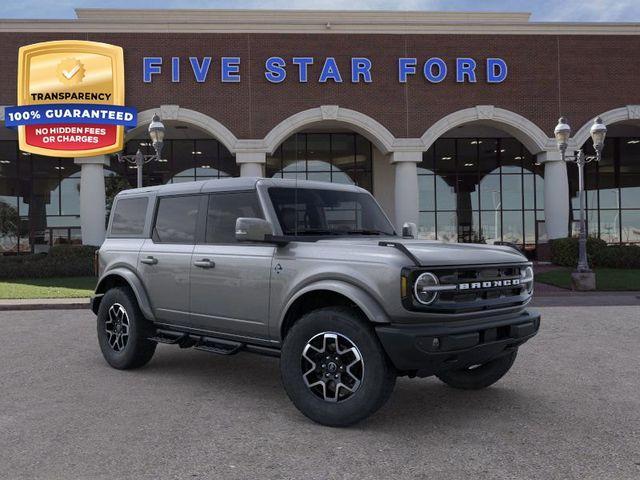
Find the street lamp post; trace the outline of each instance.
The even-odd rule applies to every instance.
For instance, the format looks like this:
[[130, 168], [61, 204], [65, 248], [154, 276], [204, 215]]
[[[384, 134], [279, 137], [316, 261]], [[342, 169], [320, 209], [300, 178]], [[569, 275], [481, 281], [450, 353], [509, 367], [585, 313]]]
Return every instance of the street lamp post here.
[[569, 156], [566, 152], [571, 132], [571, 129], [564, 117], [561, 117], [554, 131], [557, 144], [562, 156], [562, 161], [570, 161], [576, 163], [578, 170], [580, 213], [579, 228], [579, 256], [577, 268], [577, 273], [584, 274], [591, 274], [588, 262], [586, 245], [587, 237], [585, 211], [586, 206], [584, 184], [584, 166], [593, 161], [599, 162], [600, 161], [607, 129], [600, 117], [596, 118], [590, 130], [591, 137], [596, 155], [585, 155], [582, 149]]
[[161, 154], [165, 132], [165, 127], [160, 118], [157, 114], [154, 114], [152, 121], [148, 128], [148, 132], [155, 152], [153, 155], [144, 155], [139, 148], [135, 155], [123, 155], [120, 153], [117, 154], [118, 161], [125, 162], [135, 165], [137, 172], [137, 187], [140, 188], [143, 186], [142, 176], [143, 170], [143, 165], [151, 161], [157, 160], [161, 160]]

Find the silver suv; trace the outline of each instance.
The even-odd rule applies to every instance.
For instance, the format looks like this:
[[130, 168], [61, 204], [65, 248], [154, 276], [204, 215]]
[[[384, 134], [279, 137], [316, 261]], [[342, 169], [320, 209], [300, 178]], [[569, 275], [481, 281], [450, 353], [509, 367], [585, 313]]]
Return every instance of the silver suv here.
[[386, 402], [399, 375], [424, 377], [433, 375], [454, 388], [479, 389], [497, 382], [510, 368], [521, 345], [538, 332], [540, 316], [525, 309], [534, 290], [532, 264], [512, 247], [444, 243], [414, 240], [407, 231], [400, 237], [370, 193], [355, 186], [276, 179], [238, 178], [174, 184], [124, 191], [115, 198], [106, 240], [98, 252], [100, 278], [92, 302], [100, 348], [107, 362], [118, 370], [139, 367], [150, 361], [159, 342], [228, 355], [243, 351], [279, 356], [284, 389], [299, 410], [314, 421], [330, 426], [346, 426], [368, 417]]

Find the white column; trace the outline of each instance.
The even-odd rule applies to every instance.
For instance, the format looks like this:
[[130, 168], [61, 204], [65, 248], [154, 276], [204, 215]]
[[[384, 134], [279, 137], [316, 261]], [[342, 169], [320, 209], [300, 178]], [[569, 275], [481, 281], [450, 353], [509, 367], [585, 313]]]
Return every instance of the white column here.
[[404, 222], [414, 222], [417, 226], [419, 219], [419, 199], [417, 169], [417, 164], [422, 161], [422, 152], [418, 151], [412, 151], [404, 152], [393, 152], [391, 155], [391, 162], [395, 167], [395, 187], [394, 191], [395, 205], [395, 222], [398, 233], [401, 232]]
[[240, 177], [264, 177], [264, 166], [266, 162], [266, 152], [236, 152], [236, 161], [240, 166]]
[[86, 245], [100, 246], [104, 240], [105, 236], [106, 210], [105, 189], [103, 166], [109, 166], [109, 161], [108, 156], [101, 156], [82, 158], [76, 158], [74, 162], [81, 166], [80, 195], [80, 212], [82, 243]]
[[544, 164], [544, 192], [545, 214], [545, 223], [548, 239], [564, 238], [568, 236], [569, 232], [568, 228], [569, 218], [569, 189], [566, 162], [562, 161], [560, 152], [551, 151], [549, 152], [543, 152], [537, 155], [537, 161]]

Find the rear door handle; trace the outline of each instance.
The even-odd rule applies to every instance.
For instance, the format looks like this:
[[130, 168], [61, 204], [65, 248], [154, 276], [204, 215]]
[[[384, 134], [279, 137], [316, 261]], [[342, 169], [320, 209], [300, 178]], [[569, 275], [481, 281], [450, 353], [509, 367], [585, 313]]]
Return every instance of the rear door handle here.
[[152, 256], [148, 256], [145, 258], [140, 259], [140, 262], [144, 264], [150, 265], [154, 265], [158, 263], [158, 259]]
[[205, 258], [197, 261], [194, 261], [194, 266], [201, 268], [213, 268], [215, 267], [215, 263], [209, 259]]

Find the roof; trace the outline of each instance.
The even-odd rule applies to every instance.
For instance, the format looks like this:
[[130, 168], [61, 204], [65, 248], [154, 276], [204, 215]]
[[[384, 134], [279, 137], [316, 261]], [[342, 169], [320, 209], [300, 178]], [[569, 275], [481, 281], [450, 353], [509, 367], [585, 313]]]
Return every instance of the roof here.
[[516, 12], [447, 12], [405, 11], [265, 10], [183, 9], [90, 9], [78, 8], [76, 12], [77, 19], [38, 20], [30, 19], [0, 19], [0, 32], [65, 32], [207, 33], [249, 32], [254, 33], [305, 33], [328, 34], [351, 33], [374, 34], [542, 34], [566, 35], [595, 34], [635, 35], [640, 34], [640, 23], [617, 23], [595, 22], [588, 23], [530, 22], [530, 13]]
[[307, 188], [315, 188], [348, 191], [367, 191], [353, 185], [303, 180], [272, 178], [246, 177], [236, 177], [232, 178], [224, 178], [207, 180], [183, 182], [124, 190], [118, 194], [119, 197], [138, 196], [153, 193], [160, 195], [174, 195], [221, 191], [242, 190], [250, 190], [255, 188], [258, 183], [268, 186], [273, 186]]

